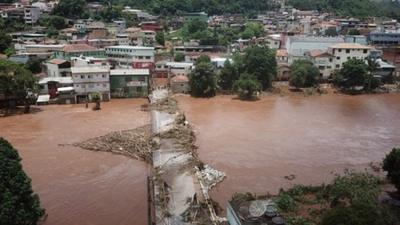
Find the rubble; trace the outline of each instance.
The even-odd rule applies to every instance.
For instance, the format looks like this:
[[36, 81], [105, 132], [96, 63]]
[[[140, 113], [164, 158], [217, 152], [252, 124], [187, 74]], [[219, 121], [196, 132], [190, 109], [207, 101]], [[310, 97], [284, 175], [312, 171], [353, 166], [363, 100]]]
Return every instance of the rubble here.
[[150, 125], [147, 125], [130, 130], [118, 131], [110, 133], [106, 135], [94, 138], [78, 143], [73, 144], [74, 146], [93, 151], [99, 151], [110, 152], [127, 156], [133, 158], [143, 160], [150, 163], [152, 160], [152, 150], [157, 144], [152, 140], [151, 129]]
[[200, 173], [203, 179], [204, 183], [209, 190], [213, 187], [219, 183], [223, 181], [226, 176], [226, 175], [224, 172], [220, 171], [217, 170], [208, 165], [205, 165], [200, 171]]

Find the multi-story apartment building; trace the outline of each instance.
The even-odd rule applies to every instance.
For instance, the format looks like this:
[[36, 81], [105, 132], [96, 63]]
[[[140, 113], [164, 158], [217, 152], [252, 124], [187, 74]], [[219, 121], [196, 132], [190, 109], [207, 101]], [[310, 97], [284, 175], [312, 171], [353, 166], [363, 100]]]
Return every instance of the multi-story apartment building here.
[[400, 30], [396, 32], [381, 32], [379, 31], [375, 32], [371, 32], [368, 37], [370, 44], [380, 46], [396, 46], [400, 45]]
[[131, 67], [139, 69], [142, 68], [146, 68], [151, 70], [154, 69], [154, 60], [155, 62], [154, 53], [154, 47], [130, 46], [111, 46], [105, 48], [106, 55], [111, 64], [111, 65], [124, 68], [128, 68]]
[[101, 97], [103, 101], [108, 101], [110, 98], [110, 85], [109, 78], [110, 72], [109, 67], [103, 66], [80, 66], [76, 67], [72, 67], [71, 72], [74, 85], [74, 89], [76, 94], [76, 101], [77, 103], [81, 102], [85, 102], [88, 98], [90, 101], [92, 97], [92, 93], [97, 93], [95, 92], [101, 93]]
[[29, 25], [36, 24], [40, 17], [41, 13], [41, 12], [39, 7], [30, 6], [26, 6], [24, 9], [24, 17], [25, 23]]
[[367, 60], [371, 49], [373, 49], [369, 46], [367, 46], [355, 43], [341, 43], [339, 44], [333, 45], [329, 47], [328, 52], [330, 54], [333, 56], [333, 61], [334, 69], [341, 69], [344, 63], [348, 61], [350, 59], [356, 59]]

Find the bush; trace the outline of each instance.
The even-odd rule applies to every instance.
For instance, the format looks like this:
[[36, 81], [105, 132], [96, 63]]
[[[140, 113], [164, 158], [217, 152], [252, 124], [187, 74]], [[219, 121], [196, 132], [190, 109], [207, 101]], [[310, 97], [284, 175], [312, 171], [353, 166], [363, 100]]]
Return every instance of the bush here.
[[276, 201], [277, 204], [280, 209], [287, 212], [289, 211], [292, 212], [297, 210], [297, 205], [295, 201], [288, 193], [282, 192], [278, 197], [278, 198]]
[[386, 156], [383, 162], [383, 169], [388, 172], [387, 176], [396, 187], [398, 190], [399, 192], [400, 190], [400, 148], [393, 148], [391, 152], [388, 154]]
[[248, 100], [253, 98], [255, 93], [259, 91], [261, 91], [262, 87], [260, 82], [257, 80], [255, 76], [246, 73], [241, 75], [239, 79], [235, 81], [233, 86], [235, 91], [239, 93], [238, 94], [241, 99], [245, 99]]

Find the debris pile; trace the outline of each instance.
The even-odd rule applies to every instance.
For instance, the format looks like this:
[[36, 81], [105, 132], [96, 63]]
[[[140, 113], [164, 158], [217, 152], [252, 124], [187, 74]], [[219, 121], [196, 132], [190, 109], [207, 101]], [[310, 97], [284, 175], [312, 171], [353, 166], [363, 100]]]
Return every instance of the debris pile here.
[[146, 125], [135, 129], [122, 131], [118, 131], [110, 133], [106, 135], [94, 138], [78, 143], [73, 144], [74, 146], [93, 151], [99, 151], [110, 152], [127, 156], [133, 158], [143, 160], [147, 162], [151, 162], [152, 158], [152, 150], [156, 144], [152, 141], [151, 130], [150, 125]]
[[213, 187], [220, 182], [222, 182], [226, 176], [226, 175], [224, 172], [220, 171], [217, 170], [208, 165], [205, 165], [200, 171], [200, 173], [202, 177], [205, 184], [209, 190]]
[[168, 97], [157, 101], [150, 104], [145, 104], [141, 106], [141, 110], [144, 111], [149, 111], [153, 110], [165, 112], [172, 114], [176, 113], [178, 110], [178, 104], [176, 100], [171, 97]]

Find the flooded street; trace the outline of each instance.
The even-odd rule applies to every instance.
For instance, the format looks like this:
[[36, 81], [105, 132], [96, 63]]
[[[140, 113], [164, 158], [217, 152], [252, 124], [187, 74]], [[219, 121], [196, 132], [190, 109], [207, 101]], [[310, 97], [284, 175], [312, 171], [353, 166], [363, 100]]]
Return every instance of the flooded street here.
[[19, 152], [25, 170], [32, 179], [34, 191], [39, 194], [42, 204], [48, 215], [45, 225], [116, 225], [147, 224], [147, 191], [146, 180], [149, 168], [145, 163], [122, 156], [101, 152], [93, 152], [70, 146], [62, 146], [58, 144], [67, 144], [79, 142], [114, 131], [135, 128], [149, 123], [149, 114], [140, 110], [140, 106], [148, 100], [142, 99], [132, 99], [128, 100], [112, 100], [112, 102], [102, 103], [102, 111], [91, 111], [92, 104], [88, 110], [82, 105], [53, 105], [40, 107], [41, 111], [27, 115], [17, 115], [4, 118], [0, 118], [0, 135], [10, 141]]
[[[318, 184], [329, 181], [335, 172], [342, 172], [345, 168], [361, 170], [369, 167], [369, 162], [381, 162], [382, 158], [395, 146], [400, 146], [400, 95], [391, 94], [357, 96], [331, 95], [305, 97], [301, 96], [268, 96], [254, 102], [248, 102], [232, 99], [232, 96], [220, 96], [208, 99], [197, 99], [186, 96], [177, 97], [181, 108], [186, 114], [187, 118], [195, 127], [200, 158], [206, 163], [227, 173], [227, 178], [213, 190], [213, 198], [224, 206], [234, 192], [275, 193], [282, 187], [289, 187], [294, 184]], [[283, 177], [293, 175], [297, 177], [291, 181]]]

